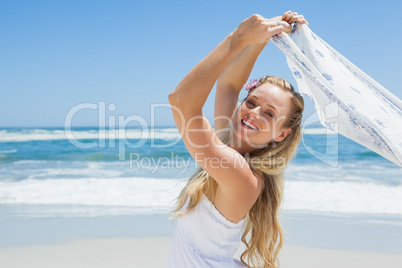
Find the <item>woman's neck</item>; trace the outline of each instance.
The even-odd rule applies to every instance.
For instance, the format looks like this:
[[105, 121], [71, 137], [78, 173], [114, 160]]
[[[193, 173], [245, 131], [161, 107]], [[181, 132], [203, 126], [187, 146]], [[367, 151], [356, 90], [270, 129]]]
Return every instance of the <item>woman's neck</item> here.
[[231, 140], [229, 144], [229, 146], [238, 152], [242, 155], [246, 155], [246, 154], [251, 152], [255, 150], [256, 149], [245, 141], [235, 135], [234, 135]]

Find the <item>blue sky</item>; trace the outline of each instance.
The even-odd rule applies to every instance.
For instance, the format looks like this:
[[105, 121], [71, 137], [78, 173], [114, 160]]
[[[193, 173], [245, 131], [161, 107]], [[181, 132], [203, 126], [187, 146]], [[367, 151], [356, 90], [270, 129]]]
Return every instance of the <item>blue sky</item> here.
[[[183, 1], [13, 1], [2, 0], [0, 7], [0, 127], [27, 126], [63, 126], [66, 115], [75, 106], [84, 103], [115, 105], [115, 111], [106, 110], [106, 116], [112, 117], [136, 115], [142, 117], [150, 125], [151, 104], [167, 104], [167, 97], [188, 71], [207, 54], [244, 19], [255, 13], [268, 17], [277, 16], [290, 9], [304, 15], [310, 23], [310, 28], [323, 39], [396, 96], [402, 98], [401, 67], [397, 63], [402, 61], [400, 19], [402, 1], [333, 1], [324, 3], [320, 1], [197, 1], [193, 0]], [[255, 79], [267, 74], [277, 75], [295, 83], [282, 52], [271, 43], [262, 53], [251, 76]], [[73, 119], [73, 126], [98, 126], [98, 110], [87, 109], [76, 113]], [[167, 107], [154, 109], [154, 122], [158, 125], [175, 125], [170, 111]], [[204, 112], [211, 120], [213, 115], [213, 97], [204, 106]], [[307, 101], [305, 117], [314, 112], [312, 102]], [[139, 125], [134, 120], [130, 126]]]

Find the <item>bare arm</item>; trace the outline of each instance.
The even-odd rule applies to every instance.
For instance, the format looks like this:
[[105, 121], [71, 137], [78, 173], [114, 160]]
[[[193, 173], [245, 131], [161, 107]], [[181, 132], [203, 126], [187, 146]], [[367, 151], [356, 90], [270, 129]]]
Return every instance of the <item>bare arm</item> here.
[[215, 99], [215, 131], [218, 131], [226, 127], [236, 108], [238, 102], [239, 94], [244, 85], [247, 81], [258, 57], [266, 45], [267, 43], [250, 45], [245, 48], [228, 64], [219, 77], [217, 83], [217, 87]]
[[[237, 107], [240, 92], [244, 85], [247, 81], [258, 57], [268, 42], [250, 45], [245, 48], [228, 64], [220, 75], [217, 81], [217, 87], [215, 99], [215, 131], [218, 131], [224, 128], [228, 125], [229, 121]], [[282, 16], [278, 16], [268, 20], [284, 27], [284, 32], [290, 35], [292, 28], [290, 24], [297, 20], [300, 23], [304, 23], [308, 25], [308, 22], [304, 19], [303, 15], [300, 15], [296, 12], [287, 11]]]
[[[222, 71], [233, 58], [248, 45], [262, 43], [266, 43], [271, 36], [283, 31], [283, 27], [270, 22], [259, 15], [254, 15], [242, 22], [236, 30], [227, 37], [209, 54], [189, 72], [169, 96], [174, 118], [188, 151], [201, 167], [209, 173], [217, 182], [223, 193], [229, 198], [236, 200], [251, 200], [250, 195], [258, 196], [258, 181], [252, 172], [244, 158], [235, 150], [225, 145], [218, 139], [209, 122], [202, 114], [202, 108], [215, 82]], [[244, 206], [252, 205], [255, 200], [248, 204], [244, 203]]]
[[[211, 90], [213, 85], [222, 71], [237, 54], [249, 45], [262, 44], [266, 44], [271, 36], [280, 33], [284, 30], [284, 26], [280, 26], [272, 19], [266, 19], [259, 15], [254, 15], [240, 23], [238, 28], [227, 37], [210, 53], [190, 71], [169, 96], [169, 100], [182, 103], [181, 108], [188, 108], [190, 113], [197, 113], [201, 111]], [[193, 102], [190, 104], [184, 104], [189, 100]]]

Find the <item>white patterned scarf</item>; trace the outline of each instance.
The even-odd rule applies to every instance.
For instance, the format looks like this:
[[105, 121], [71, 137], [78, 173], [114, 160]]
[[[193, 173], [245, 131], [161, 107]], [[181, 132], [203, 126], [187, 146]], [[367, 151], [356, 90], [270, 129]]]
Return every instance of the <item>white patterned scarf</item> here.
[[340, 134], [361, 144], [398, 165], [402, 167], [402, 101], [395, 96], [354, 65], [315, 34], [306, 26], [306, 25], [295, 23], [291, 35], [283, 34], [272, 37], [272, 41], [286, 54], [288, 64], [294, 76], [301, 94], [310, 97], [313, 101], [322, 125], [329, 129], [336, 131]]

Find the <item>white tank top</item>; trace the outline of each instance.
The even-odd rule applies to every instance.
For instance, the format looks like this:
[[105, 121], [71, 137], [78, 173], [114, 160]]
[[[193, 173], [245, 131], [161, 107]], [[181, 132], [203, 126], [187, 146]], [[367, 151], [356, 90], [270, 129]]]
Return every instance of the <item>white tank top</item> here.
[[244, 219], [237, 223], [234, 223], [228, 220], [219, 212], [211, 201], [205, 195], [193, 211], [178, 219], [176, 228], [174, 233], [169, 263], [169, 268], [190, 268], [195, 267], [205, 268], [209, 267], [214, 268], [222, 268], [235, 267], [233, 268], [248, 267], [233, 257], [241, 242], [241, 237], [244, 226]]

